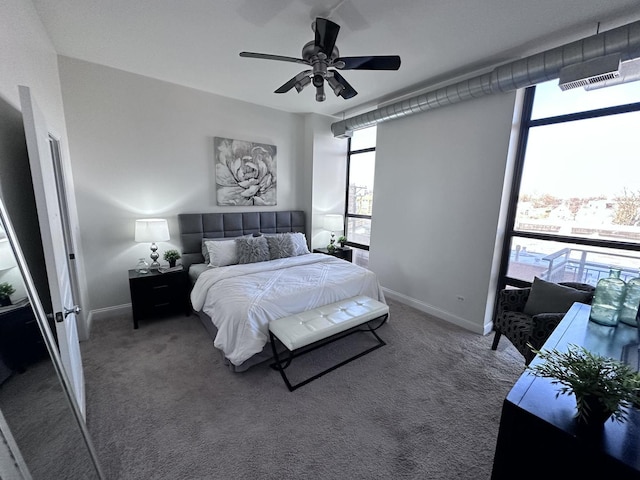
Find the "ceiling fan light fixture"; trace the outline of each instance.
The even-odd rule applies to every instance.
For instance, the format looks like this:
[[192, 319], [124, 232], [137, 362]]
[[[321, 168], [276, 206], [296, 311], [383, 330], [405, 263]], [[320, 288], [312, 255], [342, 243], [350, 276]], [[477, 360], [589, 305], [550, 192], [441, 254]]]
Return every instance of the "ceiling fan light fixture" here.
[[313, 85], [318, 88], [319, 87], [323, 86], [324, 81], [324, 77], [320, 74], [314, 74], [313, 77]]
[[299, 93], [307, 86], [311, 83], [311, 78], [308, 76], [306, 76], [301, 79], [294, 85], [297, 92]]
[[343, 91], [345, 87], [333, 76], [327, 76], [327, 81], [334, 92], [336, 96], [339, 96], [342, 91]]
[[316, 87], [316, 101], [321, 102], [325, 101], [326, 97], [324, 89], [324, 84], [321, 85]]

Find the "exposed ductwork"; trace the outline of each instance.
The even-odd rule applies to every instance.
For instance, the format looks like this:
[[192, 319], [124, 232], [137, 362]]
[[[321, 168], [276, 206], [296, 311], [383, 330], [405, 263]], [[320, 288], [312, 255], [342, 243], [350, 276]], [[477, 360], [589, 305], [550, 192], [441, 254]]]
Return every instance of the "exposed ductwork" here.
[[353, 131], [375, 125], [380, 123], [491, 94], [508, 92], [558, 78], [561, 68], [613, 54], [619, 54], [622, 62], [640, 57], [640, 20], [620, 27], [496, 67], [493, 71], [385, 106], [332, 124], [331, 128], [334, 136], [340, 138], [350, 137]]

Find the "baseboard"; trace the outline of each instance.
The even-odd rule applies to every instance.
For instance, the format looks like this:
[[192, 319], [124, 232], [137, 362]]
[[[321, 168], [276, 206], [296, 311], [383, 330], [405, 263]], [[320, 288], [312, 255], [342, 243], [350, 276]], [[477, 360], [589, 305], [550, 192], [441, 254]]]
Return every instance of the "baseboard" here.
[[132, 315], [132, 307], [130, 303], [126, 304], [98, 309], [91, 310], [87, 319], [89, 336], [91, 331], [92, 324], [94, 320], [99, 320], [115, 318], [124, 315]]
[[488, 331], [485, 333], [484, 329], [478, 325], [465, 319], [452, 314], [432, 306], [424, 302], [394, 291], [384, 287], [382, 287], [385, 296], [430, 315], [461, 327], [474, 333], [485, 335]]

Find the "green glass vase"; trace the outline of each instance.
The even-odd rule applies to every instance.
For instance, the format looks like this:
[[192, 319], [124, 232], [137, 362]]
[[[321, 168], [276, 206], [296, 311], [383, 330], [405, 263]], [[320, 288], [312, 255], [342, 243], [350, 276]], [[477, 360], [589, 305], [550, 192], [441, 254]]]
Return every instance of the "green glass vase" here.
[[589, 320], [601, 325], [614, 327], [618, 325], [619, 319], [619, 315], [626, 292], [626, 284], [620, 277], [620, 269], [610, 268], [609, 277], [603, 278], [598, 281], [593, 298]]
[[619, 322], [634, 327], [638, 326], [636, 318], [640, 302], [640, 272], [637, 276], [627, 281], [626, 286], [626, 291], [619, 317]]

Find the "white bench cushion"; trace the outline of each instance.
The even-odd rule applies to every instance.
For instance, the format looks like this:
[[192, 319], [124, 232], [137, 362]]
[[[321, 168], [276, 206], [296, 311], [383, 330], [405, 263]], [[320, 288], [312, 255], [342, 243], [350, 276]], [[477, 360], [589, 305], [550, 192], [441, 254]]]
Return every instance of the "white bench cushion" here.
[[270, 331], [291, 351], [295, 350], [367, 322], [389, 313], [389, 306], [366, 296], [358, 296], [271, 321], [269, 325]]

